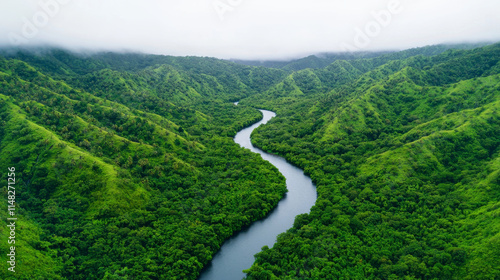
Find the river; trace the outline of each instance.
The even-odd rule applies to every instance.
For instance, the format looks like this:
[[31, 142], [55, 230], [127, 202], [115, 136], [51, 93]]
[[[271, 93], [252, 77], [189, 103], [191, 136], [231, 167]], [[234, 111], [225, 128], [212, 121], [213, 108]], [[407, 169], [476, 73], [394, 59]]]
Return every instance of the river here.
[[276, 241], [276, 236], [292, 227], [296, 216], [303, 213], [309, 213], [310, 209], [315, 203], [317, 196], [316, 188], [309, 177], [305, 176], [302, 170], [290, 164], [284, 158], [274, 155], [268, 154], [256, 148], [251, 144], [250, 137], [252, 131], [259, 126], [266, 123], [277, 114], [273, 112], [264, 110], [260, 110], [263, 115], [263, 119], [251, 126], [242, 130], [235, 136], [234, 141], [241, 146], [261, 155], [263, 159], [268, 161], [275, 166], [285, 176], [288, 192], [271, 213], [263, 219], [253, 223], [247, 228], [238, 233], [226, 241], [215, 255], [212, 261], [203, 271], [198, 280], [239, 280], [246, 277], [242, 270], [250, 268], [254, 261], [254, 255], [259, 252], [264, 245], [272, 247]]

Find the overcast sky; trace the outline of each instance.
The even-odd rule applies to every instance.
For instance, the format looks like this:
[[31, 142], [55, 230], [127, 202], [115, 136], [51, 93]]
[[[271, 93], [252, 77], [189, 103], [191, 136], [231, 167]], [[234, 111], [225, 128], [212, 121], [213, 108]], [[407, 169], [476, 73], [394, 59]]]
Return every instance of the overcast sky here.
[[500, 41], [500, 1], [496, 0], [310, 0], [102, 0], [0, 0], [0, 45], [35, 45], [46, 44], [84, 50], [131, 50], [157, 54], [209, 56], [221, 58], [260, 59], [281, 59], [303, 56], [320, 52], [367, 50], [403, 49], [434, 44], [454, 42]]

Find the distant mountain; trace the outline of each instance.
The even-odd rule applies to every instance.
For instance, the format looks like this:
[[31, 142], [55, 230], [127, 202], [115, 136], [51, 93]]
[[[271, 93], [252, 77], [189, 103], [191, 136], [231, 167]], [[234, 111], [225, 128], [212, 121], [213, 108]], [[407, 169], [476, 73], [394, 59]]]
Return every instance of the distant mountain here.
[[313, 55], [306, 57], [298, 59], [283, 61], [267, 61], [245, 60], [230, 60], [236, 63], [245, 65], [254, 66], [260, 66], [270, 68], [274, 68], [281, 69], [289, 71], [295, 71], [304, 69], [309, 68], [316, 69], [325, 67], [334, 62], [338, 60], [351, 60], [355, 59], [375, 57], [388, 52], [362, 52], [358, 53], [324, 53]]
[[[297, 59], [278, 61], [280, 60], [241, 60], [235, 59], [229, 60], [235, 63], [252, 66], [258, 66], [281, 69], [289, 71], [296, 71], [308, 68], [315, 69], [323, 68], [338, 60], [350, 60], [374, 58], [386, 54], [393, 53], [396, 51], [378, 51], [374, 52], [329, 53], [322, 53], [311, 55], [307, 57]], [[417, 48], [411, 50], [412, 53], [419, 53], [425, 55], [436, 55], [449, 49], [471, 49], [491, 44], [491, 42], [484, 43], [466, 44], [447, 44]]]

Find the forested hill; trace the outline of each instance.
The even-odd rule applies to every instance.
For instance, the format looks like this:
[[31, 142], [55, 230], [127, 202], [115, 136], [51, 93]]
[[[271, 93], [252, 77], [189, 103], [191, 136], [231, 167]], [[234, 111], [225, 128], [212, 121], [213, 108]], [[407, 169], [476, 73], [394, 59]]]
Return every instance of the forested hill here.
[[[264, 107], [278, 111], [278, 116], [253, 134], [253, 141], [264, 150], [282, 155], [306, 171], [317, 185], [318, 199], [310, 214], [298, 215], [292, 229], [281, 235], [273, 248], [266, 248], [256, 256], [256, 263], [249, 271], [248, 279], [496, 279], [500, 277], [500, 43], [472, 50], [450, 50], [436, 56], [413, 56], [406, 59], [375, 63], [378, 59], [337, 63], [336, 71], [318, 70], [303, 70], [292, 74], [279, 84], [263, 93], [244, 100], [242, 104], [262, 106], [262, 100], [266, 100]], [[322, 78], [326, 72], [339, 82], [330, 84], [331, 79]]]
[[260, 112], [250, 107], [235, 106], [230, 102], [269, 87], [284, 76], [284, 71], [242, 66], [220, 60], [190, 57], [184, 58], [110, 53], [84, 56], [60, 50], [44, 50], [37, 53], [28, 51], [6, 52], [0, 59], [0, 172], [2, 182], [7, 182], [8, 167], [14, 167], [16, 179], [16, 273], [12, 274], [5, 266], [9, 245], [6, 241], [10, 232], [6, 230], [7, 188], [3, 185], [4, 197], [0, 235], [1, 261], [4, 265], [0, 272], [0, 279], [195, 279], [225, 240], [252, 222], [263, 217], [275, 206], [286, 191], [284, 179], [274, 167], [249, 151], [241, 149], [232, 139], [237, 131], [261, 118]]
[[[310, 214], [298, 216], [292, 229], [280, 236], [274, 248], [264, 248], [248, 272], [248, 279], [495, 279], [500, 277], [500, 180], [500, 43], [473, 49], [469, 46], [436, 46], [389, 53], [338, 56], [329, 61], [306, 58], [288, 67], [256, 67], [210, 58], [108, 53], [78, 54], [58, 49], [0, 50], [0, 180], [7, 183], [8, 167], [16, 167], [16, 276], [1, 268], [0, 279], [195, 279], [228, 237], [266, 215], [286, 193], [285, 181], [276, 168], [232, 141], [236, 131], [262, 118], [257, 108], [273, 109], [278, 115], [253, 134], [253, 141], [264, 150], [284, 156], [311, 176], [318, 188], [318, 200]], [[7, 210], [0, 212], [0, 240], [8, 240]], [[0, 241], [1, 262], [6, 264], [10, 244]], [[3, 185], [4, 209], [7, 209], [7, 187]], [[231, 103], [241, 99], [239, 107]]]

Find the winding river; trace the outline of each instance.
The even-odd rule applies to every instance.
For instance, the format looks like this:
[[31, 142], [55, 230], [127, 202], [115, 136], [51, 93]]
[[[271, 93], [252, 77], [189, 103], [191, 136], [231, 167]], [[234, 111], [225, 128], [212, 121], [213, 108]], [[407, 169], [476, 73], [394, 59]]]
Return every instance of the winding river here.
[[283, 158], [275, 155], [268, 154], [259, 149], [255, 148], [251, 143], [250, 138], [251, 132], [260, 125], [264, 124], [276, 115], [273, 111], [260, 110], [263, 115], [263, 119], [251, 126], [242, 130], [235, 136], [234, 141], [241, 146], [261, 155], [263, 159], [268, 161], [279, 169], [280, 172], [285, 176], [288, 192], [271, 213], [263, 219], [252, 223], [249, 227], [227, 240], [216, 254], [211, 262], [203, 271], [198, 280], [239, 280], [246, 277], [242, 270], [250, 268], [254, 261], [254, 255], [259, 252], [264, 245], [272, 247], [276, 241], [276, 236], [292, 227], [295, 217], [299, 214], [308, 213], [315, 202], [317, 197], [316, 189], [309, 177], [305, 176], [302, 170], [290, 164]]

